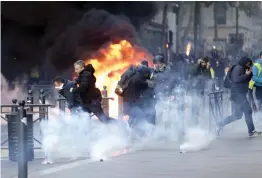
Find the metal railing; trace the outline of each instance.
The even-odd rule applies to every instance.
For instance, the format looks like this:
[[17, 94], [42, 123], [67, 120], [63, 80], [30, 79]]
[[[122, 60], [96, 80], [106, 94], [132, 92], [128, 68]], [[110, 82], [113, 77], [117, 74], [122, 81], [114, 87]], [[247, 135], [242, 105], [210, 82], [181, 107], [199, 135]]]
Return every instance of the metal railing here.
[[[44, 90], [41, 90], [40, 93], [40, 100], [41, 104], [33, 104], [33, 101], [34, 99], [32, 95], [33, 94], [31, 90], [29, 90], [28, 93], [27, 101], [25, 105], [25, 109], [26, 109], [28, 114], [33, 114], [31, 115], [38, 114], [39, 114], [38, 118], [36, 118], [33, 122], [34, 125], [37, 121], [41, 121], [43, 119], [48, 119], [49, 107], [55, 107], [55, 105], [47, 104], [45, 104], [45, 99]], [[8, 122], [7, 114], [17, 114], [19, 105], [18, 106], [17, 101], [18, 100], [14, 99], [12, 101], [13, 104], [2, 104], [0, 105], [1, 109], [1, 119], [2, 119], [7, 122]], [[8, 142], [8, 138], [1, 142], [1, 149], [8, 149], [7, 147], [3, 147], [4, 144]], [[42, 144], [40, 140], [34, 137], [34, 141], [35, 141], [41, 145]], [[3, 111], [4, 108], [9, 108], [9, 111]], [[34, 108], [38, 108], [38, 111], [35, 111]], [[42, 149], [38, 147], [37, 147], [34, 149]], [[5, 116], [2, 115], [5, 114]]]

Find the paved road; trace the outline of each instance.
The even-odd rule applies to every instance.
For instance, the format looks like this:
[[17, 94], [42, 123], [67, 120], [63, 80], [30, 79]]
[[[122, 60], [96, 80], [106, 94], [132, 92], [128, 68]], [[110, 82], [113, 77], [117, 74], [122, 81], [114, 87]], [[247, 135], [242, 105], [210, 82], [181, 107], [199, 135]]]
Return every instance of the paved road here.
[[[48, 169], [66, 164], [81, 160], [82, 159], [74, 160], [75, 161], [71, 160], [69, 162], [69, 159], [60, 159], [59, 162], [57, 162], [51, 165], [43, 165], [42, 163], [43, 159], [36, 159], [33, 161], [28, 163], [28, 173], [30, 174], [34, 172], [42, 171]], [[17, 164], [16, 162], [12, 162], [8, 160], [1, 160], [1, 175], [0, 177], [5, 178], [13, 178], [17, 177], [18, 173], [17, 168]]]
[[[240, 120], [226, 128], [220, 137], [215, 140], [204, 150], [196, 152], [181, 154], [177, 143], [171, 142], [152, 142], [141, 149], [136, 151], [112, 158], [103, 162], [96, 162], [87, 159], [83, 160], [71, 161], [63, 160], [59, 163], [51, 165], [41, 165], [39, 160], [29, 163], [29, 178], [56, 178], [60, 177], [69, 178], [84, 178], [88, 177], [105, 178], [150, 178], [154, 177], [169, 178], [183, 177], [184, 178], [202, 178], [206, 177], [219, 178], [261, 178], [262, 172], [262, 137], [250, 138], [247, 135], [244, 120]], [[13, 178], [17, 175], [15, 163], [11, 163], [7, 161], [1, 161], [2, 177], [7, 178]], [[260, 121], [257, 125], [258, 130], [262, 129]]]
[[93, 177], [102, 178], [106, 177], [111, 178], [149, 178], [153, 177], [170, 178], [178, 177], [189, 178], [201, 178], [206, 177], [221, 178], [219, 177], [228, 178], [260, 178], [262, 174], [262, 137], [250, 139], [243, 135], [239, 135], [234, 137], [221, 138], [213, 143], [208, 149], [199, 152], [182, 154], [180, 153], [176, 144], [171, 143], [148, 146], [142, 150], [126, 154], [118, 157], [114, 157], [110, 160], [103, 162], [96, 162], [82, 161], [79, 165], [69, 164], [64, 167], [58, 167], [54, 169], [50, 169], [30, 175], [30, 178], [58, 178], [56, 177], [72, 178], [76, 177], [80, 178]]
[[[241, 133], [228, 135], [227, 133], [216, 140], [206, 149], [201, 151], [181, 154], [176, 143], [172, 142], [167, 143], [163, 142], [160, 142], [149, 144], [142, 149], [119, 156], [115, 157], [103, 162], [95, 162], [87, 159], [68, 163], [68, 162], [57, 163], [53, 165], [40, 165], [40, 161], [37, 161], [33, 164], [29, 164], [29, 178], [56, 178], [60, 177], [69, 178], [82, 178], [91, 177], [102, 178], [106, 177], [111, 178], [149, 178], [153, 177], [170, 178], [178, 177], [189, 178], [201, 178], [205, 177], [220, 178], [260, 178], [262, 174], [262, 137], [248, 138], [245, 133]], [[13, 177], [17, 173], [12, 171], [12, 174], [5, 174], [5, 178]], [[2, 173], [5, 173], [8, 169], [2, 167]], [[14, 164], [10, 164], [10, 168], [14, 166]], [[9, 171], [14, 169], [9, 168]]]

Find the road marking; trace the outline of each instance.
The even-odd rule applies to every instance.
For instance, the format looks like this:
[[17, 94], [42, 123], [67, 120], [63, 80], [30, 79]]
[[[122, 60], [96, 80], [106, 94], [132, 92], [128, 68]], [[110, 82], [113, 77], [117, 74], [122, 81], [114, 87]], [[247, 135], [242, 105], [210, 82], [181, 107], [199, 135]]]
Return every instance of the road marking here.
[[1, 160], [6, 159], [7, 159], [9, 155], [9, 151], [6, 149], [2, 149], [1, 152]]
[[[68, 169], [70, 169], [74, 168], [78, 166], [81, 166], [85, 164], [89, 164], [95, 162], [99, 162], [99, 160], [95, 160], [89, 159], [87, 160], [82, 160], [76, 161], [72, 163], [69, 163], [61, 165], [51, 168], [50, 168], [43, 170], [35, 172], [29, 173], [28, 178], [33, 178], [41, 176], [47, 175], [61, 171]], [[113, 152], [109, 158], [120, 156], [131, 152], [132, 150], [129, 148], [127, 148], [120, 151]], [[14, 177], [12, 178], [18, 178], [18, 176]]]

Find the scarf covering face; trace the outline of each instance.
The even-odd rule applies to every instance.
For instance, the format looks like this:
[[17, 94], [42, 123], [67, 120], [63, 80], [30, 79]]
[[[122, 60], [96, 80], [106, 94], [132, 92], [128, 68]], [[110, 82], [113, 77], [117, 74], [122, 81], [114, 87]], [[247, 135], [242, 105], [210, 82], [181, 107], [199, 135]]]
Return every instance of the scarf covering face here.
[[55, 86], [55, 89], [59, 91], [63, 89], [64, 84], [59, 85], [61, 86]]

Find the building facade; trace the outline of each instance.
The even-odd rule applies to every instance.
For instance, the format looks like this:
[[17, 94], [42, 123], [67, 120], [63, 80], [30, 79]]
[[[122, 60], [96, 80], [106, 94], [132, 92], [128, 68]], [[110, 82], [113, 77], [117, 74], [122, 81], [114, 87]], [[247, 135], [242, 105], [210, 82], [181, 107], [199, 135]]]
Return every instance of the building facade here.
[[[216, 2], [217, 9], [215, 13], [213, 3], [208, 8], [201, 4], [199, 17], [200, 21], [198, 37], [200, 40], [200, 42], [204, 44], [204, 48], [208, 51], [215, 46], [217, 48], [225, 54], [230, 45], [234, 43], [234, 38], [236, 33], [237, 21], [237, 17], [236, 8], [232, 7], [228, 4], [224, 2]], [[176, 25], [176, 14], [173, 10], [174, 3], [170, 2], [169, 5], [167, 15], [167, 23], [168, 29], [166, 30], [171, 30], [173, 33], [173, 42], [172, 50], [176, 52], [176, 31], [179, 30], [179, 37], [184, 39], [184, 41], [188, 41], [193, 43], [194, 37], [194, 11], [195, 3], [191, 2], [185, 2], [181, 3], [180, 7], [179, 20], [180, 21], [178, 27]], [[240, 40], [239, 43], [243, 43], [242, 48], [245, 51], [253, 48], [258, 42], [258, 36], [261, 35], [261, 27], [257, 24], [255, 19], [247, 16], [244, 11], [239, 11], [238, 22], [238, 32]], [[163, 8], [161, 8], [156, 15], [152, 20], [153, 23], [158, 24], [162, 24], [163, 18]], [[215, 14], [217, 20], [217, 36], [215, 41], [215, 23], [214, 18]], [[153, 39], [157, 42], [159, 42], [160, 36]], [[184, 42], [184, 48], [187, 42]], [[161, 32], [157, 34], [162, 35]], [[150, 43], [154, 43], [152, 40]]]
[[[208, 8], [201, 4], [200, 15], [200, 39], [202, 38], [205, 44], [205, 48], [209, 49], [217, 45], [221, 50], [226, 51], [227, 45], [233, 44], [233, 40], [236, 33], [237, 21], [237, 17], [236, 8], [230, 6], [224, 2], [216, 2], [217, 9], [217, 13], [214, 13], [214, 5], [210, 5]], [[257, 35], [256, 35], [259, 30], [259, 26], [254, 22], [253, 18], [247, 16], [244, 11], [239, 11], [238, 22], [238, 32], [240, 39], [242, 38], [243, 45], [242, 48], [243, 50], [247, 50], [251, 48], [257, 41]], [[193, 20], [191, 25], [189, 22], [190, 16], [195, 12], [188, 11], [183, 14], [184, 18], [182, 25], [182, 32], [188, 28], [190, 32], [187, 36], [192, 39], [194, 31], [193, 24]], [[215, 23], [214, 18], [216, 14], [217, 22], [217, 38], [218, 39], [214, 40], [215, 36]], [[188, 7], [186, 9], [192, 9], [193, 3], [189, 4], [189, 3], [183, 5]]]

